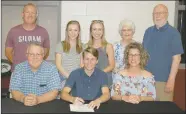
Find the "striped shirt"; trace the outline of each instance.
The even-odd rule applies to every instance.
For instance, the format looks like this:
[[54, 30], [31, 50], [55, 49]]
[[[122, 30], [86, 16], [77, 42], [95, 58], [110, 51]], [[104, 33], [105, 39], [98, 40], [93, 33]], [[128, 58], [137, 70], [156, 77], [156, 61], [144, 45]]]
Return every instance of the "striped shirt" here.
[[61, 44], [61, 42], [57, 44], [56, 49], [56, 53], [57, 53], [61, 54], [62, 58], [62, 63], [61, 63], [63, 67], [69, 74], [74, 70], [80, 67], [80, 53], [79, 55], [76, 51], [76, 47], [74, 47], [70, 48], [70, 49], [69, 53], [67, 53], [63, 52], [62, 42]]
[[32, 71], [28, 62], [29, 61], [26, 61], [21, 63], [17, 65], [16, 66], [14, 72], [13, 72], [11, 77], [9, 90], [16, 90], [21, 92], [25, 94], [24, 95], [32, 94], [41, 95], [48, 92], [52, 90], [60, 90], [61, 88], [59, 75], [56, 66], [48, 62], [44, 61], [42, 63], [39, 68], [36, 72], [32, 72]]

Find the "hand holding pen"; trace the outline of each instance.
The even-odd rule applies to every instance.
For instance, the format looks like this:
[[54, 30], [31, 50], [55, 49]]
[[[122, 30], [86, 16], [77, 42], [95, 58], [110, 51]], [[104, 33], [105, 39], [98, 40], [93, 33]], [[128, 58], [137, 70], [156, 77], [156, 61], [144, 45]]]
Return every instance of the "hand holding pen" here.
[[74, 97], [73, 104], [77, 105], [81, 105], [84, 104], [85, 101], [81, 98], [79, 97]]

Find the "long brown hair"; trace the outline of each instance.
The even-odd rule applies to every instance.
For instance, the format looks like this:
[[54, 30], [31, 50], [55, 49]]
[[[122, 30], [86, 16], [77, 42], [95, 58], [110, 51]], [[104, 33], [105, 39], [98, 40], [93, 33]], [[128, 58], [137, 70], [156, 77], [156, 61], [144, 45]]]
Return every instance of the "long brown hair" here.
[[81, 33], [80, 35], [81, 30], [79, 22], [75, 20], [72, 20], [68, 22], [66, 26], [65, 35], [65, 40], [61, 42], [63, 47], [63, 52], [68, 53], [69, 52], [71, 47], [69, 41], [68, 33], [68, 29], [69, 25], [74, 24], [78, 25], [79, 30], [79, 34], [77, 39], [76, 42], [76, 51], [77, 53], [81, 53], [82, 51], [82, 50], [81, 35]]

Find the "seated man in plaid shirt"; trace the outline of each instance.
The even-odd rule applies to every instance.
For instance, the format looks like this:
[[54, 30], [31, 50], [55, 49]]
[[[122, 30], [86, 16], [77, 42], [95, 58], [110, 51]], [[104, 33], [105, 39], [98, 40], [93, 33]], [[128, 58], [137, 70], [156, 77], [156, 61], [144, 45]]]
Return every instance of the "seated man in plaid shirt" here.
[[50, 101], [56, 99], [56, 98], [58, 94], [59, 90], [61, 90], [60, 83], [60, 78], [58, 74], [58, 72], [55, 66], [55, 65], [52, 64], [43, 60], [44, 54], [44, 49], [40, 44], [34, 43], [30, 43], [27, 49], [27, 58], [28, 60], [17, 65], [16, 66], [14, 71], [12, 74], [10, 82], [10, 87], [9, 89], [12, 95], [13, 99], [14, 99], [23, 103], [27, 106], [33, 106], [42, 103]]

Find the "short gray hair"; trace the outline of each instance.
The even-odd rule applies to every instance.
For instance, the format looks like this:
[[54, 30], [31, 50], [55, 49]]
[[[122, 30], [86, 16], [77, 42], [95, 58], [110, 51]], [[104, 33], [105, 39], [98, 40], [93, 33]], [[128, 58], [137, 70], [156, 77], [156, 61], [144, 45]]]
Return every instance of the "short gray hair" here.
[[41, 44], [40, 42], [29, 42], [28, 45], [27, 49], [27, 53], [28, 53], [31, 46], [37, 46], [41, 48], [44, 54], [44, 48]]
[[124, 26], [128, 26], [131, 27], [131, 28], [134, 34], [135, 32], [135, 23], [134, 25], [133, 21], [126, 19], [125, 19], [121, 21], [119, 25], [119, 33], [121, 36], [121, 32]]

